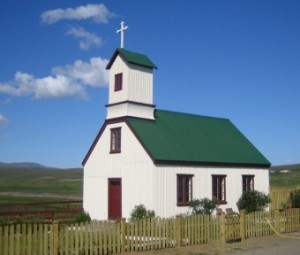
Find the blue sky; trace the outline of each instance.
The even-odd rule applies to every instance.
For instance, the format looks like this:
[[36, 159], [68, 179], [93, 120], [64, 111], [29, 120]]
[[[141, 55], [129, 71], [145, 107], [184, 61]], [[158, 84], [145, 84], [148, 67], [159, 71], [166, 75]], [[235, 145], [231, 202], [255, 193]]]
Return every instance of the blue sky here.
[[126, 0], [95, 1], [59, 0], [28, 1], [9, 0], [0, 3], [0, 161], [5, 162], [17, 162], [30, 161], [57, 167], [79, 167], [83, 159], [105, 119], [108, 94], [105, 66], [116, 48], [120, 46], [120, 37], [115, 33], [123, 19], [129, 27], [125, 34], [125, 49], [146, 54], [159, 67], [154, 76], [154, 100], [157, 108], [204, 115], [229, 118], [274, 165], [294, 163], [300, 163], [300, 87], [300, 1], [293, 0], [211, 1], [198, 0], [182, 1], [160, 0], [144, 1]]

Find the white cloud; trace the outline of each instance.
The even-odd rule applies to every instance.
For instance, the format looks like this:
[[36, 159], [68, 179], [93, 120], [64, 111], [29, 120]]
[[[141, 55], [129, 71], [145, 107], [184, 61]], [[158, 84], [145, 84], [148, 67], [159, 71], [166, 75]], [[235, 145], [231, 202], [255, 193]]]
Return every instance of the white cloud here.
[[4, 115], [0, 113], [0, 127], [1, 127], [7, 124], [9, 121]]
[[72, 27], [72, 28], [68, 30], [67, 34], [70, 35], [72, 35], [77, 38], [81, 38], [80, 39], [79, 45], [81, 49], [86, 50], [93, 46], [98, 47], [102, 45], [102, 38], [94, 34], [87, 31], [83, 28], [81, 27], [77, 27], [79, 28]]
[[114, 14], [108, 10], [104, 4], [88, 4], [85, 6], [79, 6], [75, 8], [57, 9], [50, 10], [46, 11], [41, 14], [41, 18], [43, 23], [52, 24], [64, 19], [69, 20], [81, 20], [92, 19], [94, 22], [99, 23], [108, 23], [109, 19], [115, 16], [115, 14]]
[[21, 72], [16, 73], [13, 81], [10, 82], [0, 83], [0, 93], [8, 94], [12, 96], [32, 96], [37, 99], [71, 97], [76, 96], [84, 99], [88, 97], [85, 91], [85, 86], [98, 87], [107, 87], [108, 81], [108, 74], [105, 68], [108, 60], [98, 57], [96, 58], [91, 58], [89, 62], [84, 62], [80, 60], [75, 61], [73, 65], [60, 66], [52, 68], [52, 75], [41, 78], [36, 78], [32, 75]]
[[99, 57], [92, 57], [89, 62], [84, 62], [81, 60], [76, 60], [73, 65], [68, 65], [61, 67], [57, 67], [53, 68], [52, 72], [58, 75], [62, 75], [68, 77], [72, 77], [72, 79], [78, 80], [82, 84], [94, 87], [108, 87], [108, 73], [106, 69], [106, 64], [107, 66], [108, 61], [107, 59], [103, 59]]

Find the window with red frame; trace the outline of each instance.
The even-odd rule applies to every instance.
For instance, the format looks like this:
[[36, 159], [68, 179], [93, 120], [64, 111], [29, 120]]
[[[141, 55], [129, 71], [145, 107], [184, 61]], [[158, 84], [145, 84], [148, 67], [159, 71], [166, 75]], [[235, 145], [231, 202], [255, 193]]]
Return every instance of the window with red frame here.
[[121, 128], [115, 128], [111, 129], [111, 141], [110, 152], [113, 153], [120, 153], [121, 151]]
[[254, 175], [242, 175], [242, 190], [243, 192], [248, 191], [253, 191], [254, 189]]
[[223, 204], [227, 203], [226, 200], [226, 175], [212, 175], [212, 198], [219, 204]]
[[177, 177], [177, 205], [182, 206], [188, 206], [190, 203], [192, 199], [192, 179], [193, 175], [186, 175], [178, 174]]
[[118, 91], [122, 90], [122, 86], [123, 74], [121, 73], [117, 74], [115, 76], [115, 85], [114, 90], [116, 91]]

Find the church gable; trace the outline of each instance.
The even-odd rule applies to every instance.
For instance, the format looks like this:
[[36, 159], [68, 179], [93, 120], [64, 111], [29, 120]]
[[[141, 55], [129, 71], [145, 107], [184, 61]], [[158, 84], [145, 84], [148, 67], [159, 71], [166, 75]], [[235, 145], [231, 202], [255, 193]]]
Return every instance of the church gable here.
[[[132, 157], [136, 158], [131, 162], [136, 162], [145, 161], [145, 156], [150, 160], [151, 157], [140, 142], [136, 138], [136, 136], [125, 117], [113, 120], [106, 120], [99, 131], [90, 148], [83, 161], [82, 160], [82, 165], [85, 167], [88, 161], [93, 157], [92, 154], [96, 155], [97, 161], [101, 162], [101, 161], [105, 160], [115, 154], [115, 160], [119, 157], [126, 158], [125, 161], [130, 162]], [[100, 157], [103, 160], [99, 160]]]

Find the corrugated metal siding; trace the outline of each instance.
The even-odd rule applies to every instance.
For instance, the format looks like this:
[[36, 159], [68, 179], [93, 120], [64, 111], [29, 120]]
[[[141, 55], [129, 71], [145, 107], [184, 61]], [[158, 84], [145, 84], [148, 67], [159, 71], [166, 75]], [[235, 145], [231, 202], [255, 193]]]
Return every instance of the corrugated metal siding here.
[[[128, 89], [129, 71], [128, 67], [120, 57], [118, 55], [113, 65], [110, 70], [109, 75], [109, 104], [112, 104], [128, 100]], [[115, 92], [114, 90], [114, 86], [115, 74], [119, 74], [117, 73], [123, 73], [123, 86], [122, 90]]]
[[[122, 216], [128, 218], [133, 207], [140, 203], [146, 204], [147, 208], [151, 209], [153, 205], [153, 193], [151, 193], [153, 181], [152, 161], [131, 132], [125, 123], [115, 123], [107, 126], [85, 165], [84, 170], [84, 209], [89, 212], [92, 218], [100, 220], [107, 219], [108, 205], [107, 199], [108, 195], [108, 190], [107, 183], [109, 178], [117, 177], [122, 179]], [[110, 128], [121, 127], [122, 132], [121, 153], [114, 154], [110, 154]]]
[[[127, 65], [124, 62], [118, 55], [116, 59], [110, 70], [109, 77], [109, 104], [112, 104], [128, 100], [131, 101], [147, 104], [153, 104], [153, 73], [151, 69], [136, 65], [133, 64]], [[116, 73], [123, 73], [123, 87], [121, 91], [114, 92], [114, 78]]]
[[153, 104], [153, 76], [152, 71], [151, 69], [131, 64], [129, 66], [129, 81], [128, 81], [130, 85], [129, 88], [129, 100], [131, 101], [143, 103], [148, 104]]
[[264, 169], [244, 169], [240, 168], [236, 169], [214, 167], [198, 167], [164, 166], [157, 166], [154, 172], [155, 173], [154, 180], [155, 184], [154, 193], [154, 197], [156, 197], [154, 205], [155, 211], [160, 217], [172, 217], [176, 215], [189, 212], [189, 207], [182, 207], [177, 206], [177, 189], [176, 185], [177, 179], [177, 174], [193, 174], [193, 198], [207, 198], [212, 199], [212, 175], [226, 175], [226, 196], [227, 204], [219, 206], [222, 208], [233, 208], [233, 210], [238, 211], [236, 204], [242, 193], [242, 175], [255, 175], [255, 179], [254, 181], [256, 190], [268, 193], [269, 189], [269, 179], [268, 170]]

